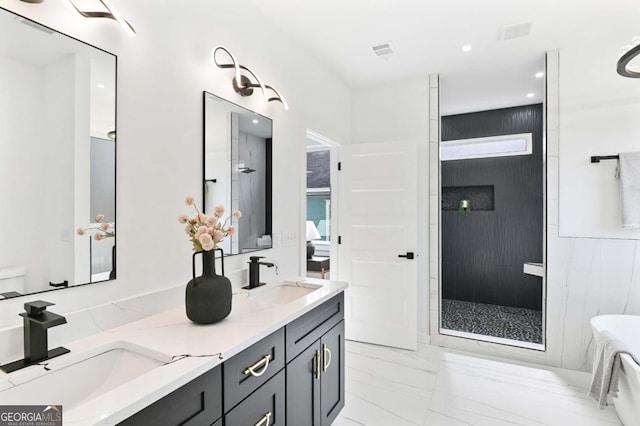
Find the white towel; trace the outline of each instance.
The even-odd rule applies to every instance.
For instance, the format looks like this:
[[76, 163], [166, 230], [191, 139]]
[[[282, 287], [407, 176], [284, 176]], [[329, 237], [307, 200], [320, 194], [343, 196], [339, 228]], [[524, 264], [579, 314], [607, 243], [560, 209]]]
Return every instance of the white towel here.
[[619, 375], [621, 366], [620, 354], [628, 354], [637, 361], [625, 344], [610, 333], [606, 331], [602, 332], [603, 340], [596, 346], [596, 350], [592, 375], [592, 379], [588, 395], [598, 403], [600, 409], [605, 409], [607, 396], [610, 392], [613, 396], [617, 396]]
[[625, 153], [620, 153], [617, 173], [620, 180], [620, 189], [622, 208], [622, 227], [626, 229], [640, 229], [640, 152], [629, 152]]

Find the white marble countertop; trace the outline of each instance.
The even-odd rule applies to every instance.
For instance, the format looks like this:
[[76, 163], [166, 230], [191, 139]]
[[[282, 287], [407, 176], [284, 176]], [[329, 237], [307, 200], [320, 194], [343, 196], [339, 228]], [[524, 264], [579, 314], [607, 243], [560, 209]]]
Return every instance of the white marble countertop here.
[[[259, 295], [273, 287], [274, 283], [250, 291], [234, 289], [232, 313], [221, 322], [208, 325], [193, 324], [186, 316], [184, 306], [157, 314], [65, 345], [72, 353], [51, 360], [50, 365], [55, 372], [55, 361], [67, 357], [71, 358], [107, 345], [130, 342], [177, 360], [157, 368], [78, 406], [63, 410], [64, 425], [113, 425], [125, 419], [240, 352], [305, 313], [346, 289], [348, 283], [307, 278], [295, 278], [282, 280], [320, 285], [319, 289], [288, 304], [276, 305], [261, 302]], [[0, 400], [2, 400], [2, 391], [12, 388], [18, 384], [46, 374], [42, 366], [33, 366], [8, 375], [0, 372]], [[64, 386], [73, 386], [72, 383], [60, 383], [60, 392], [64, 392]], [[24, 401], [25, 405], [39, 402]], [[54, 400], [46, 404], [56, 404]]]

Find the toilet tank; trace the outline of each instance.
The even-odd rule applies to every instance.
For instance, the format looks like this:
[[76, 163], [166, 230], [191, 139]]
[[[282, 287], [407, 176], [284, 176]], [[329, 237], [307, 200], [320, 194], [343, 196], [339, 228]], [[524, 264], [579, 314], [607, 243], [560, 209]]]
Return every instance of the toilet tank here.
[[8, 267], [0, 267], [0, 293], [15, 292], [23, 294], [25, 293], [25, 284], [26, 268], [18, 266], [10, 266]]

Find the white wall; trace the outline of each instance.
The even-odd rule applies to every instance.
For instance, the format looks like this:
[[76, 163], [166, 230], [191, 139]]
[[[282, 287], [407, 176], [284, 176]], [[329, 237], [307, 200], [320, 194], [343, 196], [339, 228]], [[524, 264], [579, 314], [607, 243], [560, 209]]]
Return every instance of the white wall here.
[[[220, 2], [197, 0], [182, 4], [153, 0], [119, 1], [117, 6], [139, 33], [134, 39], [126, 36], [113, 21], [81, 18], [59, 2], [29, 4], [12, 0], [0, 0], [2, 6], [118, 55], [117, 237], [118, 251], [118, 277], [116, 281], [1, 302], [0, 328], [19, 325], [23, 302], [39, 298], [56, 303], [53, 312], [64, 313], [187, 282], [191, 275], [191, 248], [175, 216], [185, 210], [184, 197], [190, 194], [201, 200], [202, 173], [202, 91], [207, 90], [274, 119], [273, 160], [274, 205], [273, 210], [274, 233], [293, 232], [297, 240], [283, 245], [277, 237], [277, 247], [261, 253], [278, 263], [281, 276], [299, 274], [303, 244], [300, 240], [301, 219], [299, 212], [303, 192], [299, 159], [304, 157], [305, 128], [313, 128], [338, 141], [349, 139], [350, 94], [346, 87], [301, 47], [277, 30], [246, 1]], [[280, 103], [265, 104], [259, 96], [243, 99], [231, 87], [231, 71], [218, 69], [209, 59], [210, 48], [218, 44], [226, 45], [243, 64], [255, 70], [265, 82], [276, 87], [287, 99], [291, 109], [285, 112]], [[231, 271], [246, 268], [247, 255], [228, 258], [224, 269]], [[79, 325], [70, 323], [64, 326], [70, 329]]]
[[[35, 284], [25, 283], [28, 288], [39, 284], [45, 267], [40, 256], [32, 253], [46, 238], [39, 240], [36, 245], [32, 240], [38, 234], [43, 235], [44, 229], [38, 228], [41, 221], [37, 220], [40, 213], [32, 209], [24, 209], [25, 205], [32, 206], [39, 205], [42, 194], [41, 190], [43, 183], [38, 179], [16, 179], [22, 170], [41, 170], [43, 165], [39, 162], [47, 157], [39, 155], [37, 145], [40, 140], [40, 125], [39, 121], [42, 111], [32, 109], [32, 105], [41, 105], [41, 97], [43, 72], [38, 68], [0, 56], [0, 85], [4, 93], [0, 97], [0, 127], [4, 135], [0, 140], [0, 193], [5, 201], [0, 212], [0, 232], [3, 242], [10, 241], [16, 244], [0, 244], [0, 267], [19, 266], [25, 267], [27, 275], [24, 279], [35, 280]], [[36, 231], [30, 239], [24, 238], [25, 233], [31, 236], [31, 231]], [[32, 224], [27, 230], [23, 224]]]
[[[80, 206], [86, 206], [82, 219], [86, 222], [88, 218], [89, 192], [89, 135], [88, 124], [89, 86], [88, 59], [70, 55], [44, 67], [35, 67], [4, 58], [0, 59], [0, 85], [9, 91], [0, 98], [0, 112], [6, 121], [2, 126], [3, 134], [1, 150], [3, 159], [2, 193], [5, 204], [0, 215], [3, 239], [0, 249], [0, 267], [12, 266], [26, 266], [25, 289], [16, 291], [33, 292], [48, 288], [48, 283], [67, 280], [73, 285], [77, 276], [88, 276], [89, 262], [88, 244], [76, 248], [74, 227]], [[68, 97], [67, 93], [75, 93], [75, 97]], [[88, 273], [79, 275], [84, 268]]]
[[[204, 174], [205, 178], [211, 180], [215, 179], [215, 182], [206, 182], [204, 211], [211, 214], [217, 205], [222, 205], [229, 210], [229, 214], [232, 210], [231, 196], [232, 176], [231, 169], [232, 113], [228, 112], [224, 102], [212, 98], [207, 95], [205, 113], [205, 170]], [[231, 253], [231, 240], [238, 238], [231, 237], [223, 240], [219, 247], [226, 253]], [[185, 212], [192, 217], [194, 211]], [[198, 200], [197, 205], [201, 206]]]
[[[640, 82], [615, 74], [616, 50], [609, 45], [604, 47], [595, 40], [589, 43], [590, 49], [584, 49], [584, 44], [569, 45], [549, 54], [549, 87], [558, 89], [549, 91], [548, 152], [548, 317], [549, 364], [573, 369], [590, 370], [594, 345], [589, 321], [594, 316], [606, 314], [640, 314], [640, 231], [621, 230], [618, 184], [614, 177], [615, 161], [604, 161], [599, 164], [590, 164], [590, 155], [610, 155], [626, 151], [640, 151]], [[557, 69], [557, 78], [552, 78]]]
[[[617, 161], [609, 160], [594, 164], [590, 163], [590, 155], [615, 155], [620, 152], [640, 151], [640, 84], [637, 79], [623, 78], [616, 73], [617, 47], [600, 40], [588, 40], [589, 49], [584, 48], [584, 40], [560, 48], [560, 152], [560, 235], [571, 237], [640, 239], [640, 230], [626, 230], [621, 228], [621, 208], [619, 190], [619, 180], [614, 177]], [[621, 37], [620, 44], [631, 41]]]
[[[352, 109], [352, 144], [403, 141], [415, 144], [418, 155], [418, 224], [417, 228], [418, 236], [417, 266], [418, 270], [418, 342], [428, 341], [428, 288], [429, 282], [428, 267], [429, 263], [428, 242], [428, 207], [429, 181], [428, 177], [429, 143], [429, 76], [423, 76], [380, 85], [353, 90]], [[350, 214], [341, 210], [340, 215]]]

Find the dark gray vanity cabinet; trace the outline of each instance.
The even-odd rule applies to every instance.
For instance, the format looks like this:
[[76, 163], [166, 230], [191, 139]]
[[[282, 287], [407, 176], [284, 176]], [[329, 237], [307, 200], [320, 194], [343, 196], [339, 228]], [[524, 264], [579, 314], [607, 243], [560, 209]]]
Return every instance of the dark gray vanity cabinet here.
[[118, 425], [131, 426], [167, 425], [204, 426], [218, 425], [217, 421], [222, 419], [222, 401], [221, 397], [222, 389], [221, 365], [207, 372], [120, 423]]
[[121, 425], [257, 426], [330, 426], [344, 406], [345, 389], [344, 305], [344, 297], [341, 293], [225, 361], [222, 365], [216, 367], [122, 422]]
[[[344, 376], [345, 372], [344, 318], [344, 298], [342, 293], [286, 326], [287, 338], [287, 348], [295, 348], [291, 354], [293, 358], [287, 365], [287, 401], [287, 424], [298, 426], [327, 426], [331, 424], [344, 406], [345, 398]], [[311, 344], [300, 352], [300, 342], [311, 340]], [[291, 355], [287, 352], [288, 360]]]

